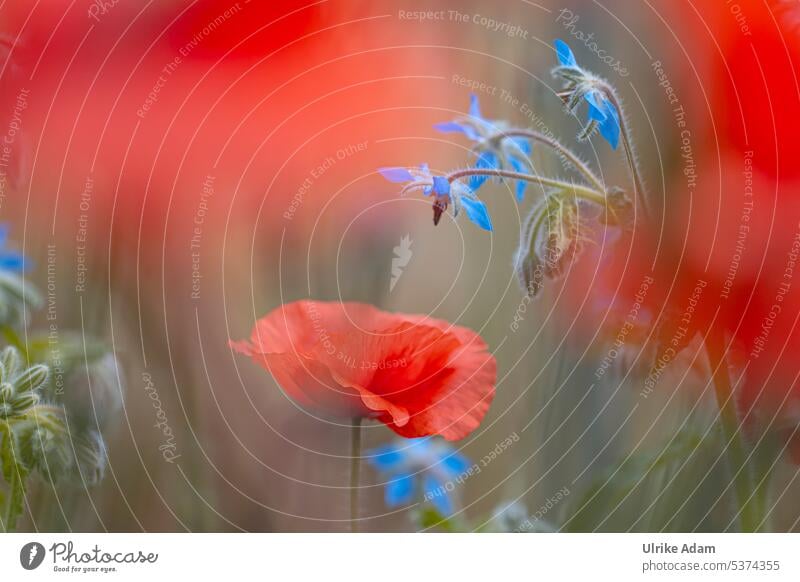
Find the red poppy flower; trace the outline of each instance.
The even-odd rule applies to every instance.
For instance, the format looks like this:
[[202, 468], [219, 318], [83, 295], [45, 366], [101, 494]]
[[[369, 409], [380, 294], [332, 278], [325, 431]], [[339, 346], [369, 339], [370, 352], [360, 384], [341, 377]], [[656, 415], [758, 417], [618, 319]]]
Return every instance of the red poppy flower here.
[[496, 377], [496, 361], [479, 335], [470, 330], [424, 316], [387, 313], [365, 304], [299, 301], [279, 307], [257, 322], [248, 341], [230, 342], [234, 350], [249, 356], [269, 371], [289, 396], [302, 405], [344, 418], [370, 418], [379, 420], [404, 437], [440, 435], [449, 440], [461, 439], [477, 428], [493, 400]]
[[[788, 442], [795, 461], [800, 461], [800, 360], [795, 355], [800, 347], [800, 292], [796, 272], [800, 226], [800, 168], [796, 135], [800, 132], [800, 93], [797, 80], [800, 69], [800, 32], [792, 23], [800, 13], [794, 3], [772, 0], [743, 0], [720, 11], [715, 0], [669, 4], [679, 11], [670, 20], [682, 22], [680, 34], [698, 76], [674, 74], [688, 119], [698, 175], [693, 193], [688, 195], [685, 159], [676, 164], [680, 171], [670, 175], [663, 219], [618, 244], [610, 264], [586, 263], [580, 284], [569, 284], [584, 295], [587, 289], [605, 307], [617, 307], [622, 317], [626, 317], [646, 276], [654, 276], [644, 301], [653, 320], [638, 321], [649, 335], [653, 321], [658, 327], [652, 337], [660, 349], [655, 358], [677, 353], [697, 336], [722, 335], [729, 341], [731, 370], [740, 417], [754, 443], [761, 433], [773, 433], [781, 444]], [[603, 330], [614, 339], [622, 326], [617, 318]], [[670, 69], [678, 73], [689, 65], [677, 58]], [[676, 148], [671, 153], [675, 160], [682, 153]], [[654, 188], [651, 201], [659, 199]]]

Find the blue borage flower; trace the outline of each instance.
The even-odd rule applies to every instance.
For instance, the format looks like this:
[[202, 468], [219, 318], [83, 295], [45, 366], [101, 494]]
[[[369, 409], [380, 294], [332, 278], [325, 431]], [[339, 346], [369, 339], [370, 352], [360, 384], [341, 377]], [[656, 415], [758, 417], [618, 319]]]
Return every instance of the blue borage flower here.
[[[436, 124], [434, 128], [443, 133], [462, 133], [475, 143], [472, 149], [476, 156], [475, 167], [483, 169], [504, 169], [523, 173], [533, 170], [529, 159], [532, 150], [530, 140], [520, 137], [508, 136], [504, 133], [511, 128], [507, 121], [487, 120], [481, 114], [478, 97], [472, 93], [470, 97], [470, 106], [469, 115], [460, 117], [452, 121]], [[478, 190], [487, 180], [488, 176], [471, 176], [469, 183], [472, 190]], [[527, 182], [519, 179], [516, 185], [516, 195], [519, 201], [523, 200]]]
[[599, 79], [579, 66], [571, 49], [564, 41], [557, 39], [554, 44], [560, 65], [553, 72], [566, 80], [565, 91], [559, 94], [565, 101], [569, 110], [574, 112], [582, 99], [588, 104], [588, 123], [581, 133], [581, 137], [589, 139], [596, 129], [608, 142], [614, 150], [618, 147], [620, 135], [620, 122], [619, 113], [604, 91], [599, 88], [602, 83]]
[[371, 465], [388, 479], [385, 490], [385, 501], [389, 508], [409, 504], [417, 494], [424, 500], [431, 502], [438, 512], [444, 516], [451, 516], [454, 510], [454, 505], [450, 495], [454, 490], [455, 481], [463, 476], [472, 465], [468, 459], [456, 452], [444, 441], [426, 437], [415, 439], [399, 439], [391, 444], [378, 447], [367, 452], [368, 460]]
[[6, 244], [8, 240], [9, 225], [4, 223], [0, 225], [0, 270], [21, 273], [27, 270], [29, 263], [25, 256], [20, 252], [6, 248]]
[[462, 208], [466, 211], [468, 218], [474, 223], [485, 230], [492, 231], [492, 224], [485, 204], [476, 197], [472, 188], [457, 180], [451, 181], [445, 177], [432, 175], [427, 164], [423, 164], [418, 168], [383, 168], [379, 170], [382, 176], [393, 183], [406, 183], [400, 194], [421, 190], [425, 196], [433, 195], [434, 224], [438, 224], [442, 214], [452, 202], [454, 218], [458, 216]]

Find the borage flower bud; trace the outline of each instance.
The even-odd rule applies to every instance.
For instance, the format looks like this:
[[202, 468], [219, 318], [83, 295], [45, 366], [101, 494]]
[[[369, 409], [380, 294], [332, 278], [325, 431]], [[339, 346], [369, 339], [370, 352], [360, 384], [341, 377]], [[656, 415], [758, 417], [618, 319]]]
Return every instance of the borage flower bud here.
[[76, 461], [76, 467], [82, 482], [88, 485], [97, 485], [104, 477], [107, 466], [107, 450], [105, 442], [101, 434], [97, 431], [89, 430], [73, 441], [73, 445], [75, 449]]
[[515, 262], [515, 270], [521, 287], [524, 293], [530, 297], [536, 297], [543, 287], [544, 274], [544, 270], [542, 262], [538, 256], [532, 249], [528, 249], [525, 253], [518, 253]]
[[565, 241], [555, 234], [550, 234], [547, 238], [544, 255], [544, 271], [546, 276], [551, 279], [556, 279], [561, 277], [566, 271], [568, 267], [575, 259], [579, 253], [582, 247], [573, 239], [569, 239]]
[[3, 382], [0, 386], [0, 402], [5, 402], [10, 401], [13, 397], [14, 393], [14, 389], [13, 385], [7, 382]]
[[29, 393], [18, 396], [12, 399], [10, 403], [14, 411], [14, 415], [24, 414], [27, 410], [39, 403], [39, 395]]
[[0, 372], [2, 375], [2, 380], [7, 381], [17, 375], [22, 368], [22, 359], [18, 350], [15, 347], [9, 346], [0, 351]]
[[570, 263], [575, 259], [582, 249], [582, 240], [581, 225], [578, 213], [578, 207], [575, 201], [567, 198], [562, 194], [551, 195], [547, 205], [547, 230], [545, 234], [542, 255], [544, 263], [545, 275], [550, 278], [557, 278], [563, 275]]
[[108, 426], [117, 418], [123, 408], [125, 387], [122, 379], [124, 375], [120, 369], [120, 364], [114, 353], [109, 352], [91, 361], [86, 365], [69, 370], [64, 381], [65, 386], [63, 400], [69, 413], [70, 421], [78, 426], [102, 429]]
[[71, 448], [68, 441], [66, 427], [61, 420], [50, 420], [46, 422], [39, 422], [31, 421], [26, 423], [17, 430], [17, 440], [19, 448], [19, 458], [28, 469], [37, 471], [52, 482], [68, 474], [72, 466]]
[[635, 212], [633, 202], [621, 188], [613, 187], [606, 193], [606, 204], [597, 220], [602, 224], [610, 226], [619, 226], [624, 232], [628, 232], [632, 231], [635, 225]]
[[18, 374], [12, 381], [17, 393], [31, 392], [38, 389], [47, 381], [49, 372], [48, 367], [41, 364], [36, 364]]
[[537, 253], [536, 246], [537, 228], [542, 206], [540, 202], [529, 214], [525, 221], [520, 239], [520, 244], [514, 256], [513, 266], [523, 293], [529, 297], [536, 297], [543, 286], [544, 272], [542, 263]]
[[0, 385], [0, 417], [6, 418], [23, 416], [39, 403], [41, 397], [37, 391], [48, 378], [48, 368], [40, 363], [27, 368], [22, 367], [22, 360], [16, 348], [8, 347], [0, 354], [0, 371], [2, 378]]

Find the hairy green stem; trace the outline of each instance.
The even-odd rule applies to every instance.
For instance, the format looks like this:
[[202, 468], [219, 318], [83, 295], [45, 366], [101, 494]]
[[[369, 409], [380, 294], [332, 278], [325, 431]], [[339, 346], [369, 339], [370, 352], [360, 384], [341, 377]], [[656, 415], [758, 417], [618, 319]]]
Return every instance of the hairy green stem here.
[[485, 176], [502, 178], [525, 181], [568, 191], [572, 191], [577, 195], [585, 199], [603, 206], [606, 204], [606, 197], [600, 192], [587, 186], [565, 182], [560, 180], [511, 171], [498, 169], [492, 169], [470, 168], [471, 169], [458, 170], [447, 174], [446, 178], [451, 182], [460, 178], [472, 176]]
[[12, 429], [8, 421], [2, 421], [0, 425], [0, 450], [2, 454], [0, 461], [3, 469], [2, 474], [8, 486], [7, 496], [2, 518], [3, 527], [5, 532], [11, 532], [15, 530], [17, 521], [22, 512], [24, 501], [23, 497], [25, 493], [24, 482], [25, 477], [14, 456]]
[[743, 532], [757, 532], [764, 521], [758, 517], [759, 508], [752, 482], [751, 472], [747, 462], [746, 451], [741, 437], [740, 424], [727, 366], [725, 339], [721, 331], [711, 330], [706, 340], [706, 349], [711, 367], [717, 402], [720, 410], [720, 420], [733, 479], [738, 508], [738, 516]]
[[629, 128], [619, 99], [614, 88], [610, 85], [606, 83], [602, 83], [601, 87], [606, 96], [618, 113], [619, 117], [620, 129], [625, 156], [635, 191], [635, 196], [639, 199], [642, 206], [642, 210], [645, 220], [649, 219], [649, 206], [641, 177], [641, 173], [635, 153], [633, 143], [633, 138]]
[[1, 327], [3, 335], [8, 343], [19, 350], [28, 364], [29, 362], [29, 357], [27, 347], [21, 340], [18, 334], [11, 326], [5, 325]]
[[506, 137], [522, 137], [531, 139], [539, 142], [549, 147], [557, 153], [562, 156], [577, 170], [588, 179], [592, 186], [601, 192], [605, 192], [605, 187], [601, 180], [594, 173], [581, 159], [570, 150], [553, 138], [535, 130], [521, 129], [513, 129], [498, 133], [495, 137], [499, 138]]
[[16, 528], [16, 522], [19, 516], [18, 505], [16, 500], [21, 493], [20, 489], [21, 485], [19, 478], [16, 475], [9, 484], [8, 498], [4, 513], [5, 533], [13, 532]]

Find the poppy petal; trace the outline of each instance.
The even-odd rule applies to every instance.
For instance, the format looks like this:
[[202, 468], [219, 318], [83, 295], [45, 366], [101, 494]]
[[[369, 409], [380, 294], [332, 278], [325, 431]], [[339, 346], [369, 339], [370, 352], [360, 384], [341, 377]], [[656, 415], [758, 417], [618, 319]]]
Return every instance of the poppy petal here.
[[390, 428], [402, 436], [410, 438], [425, 435], [440, 435], [447, 440], [460, 440], [477, 428], [488, 410], [494, 395], [494, 386], [496, 379], [496, 362], [493, 356], [486, 351], [484, 342], [475, 334], [474, 341], [461, 347], [454, 353], [449, 354], [451, 358], [446, 367], [437, 375], [432, 376], [429, 383], [420, 394], [409, 394], [406, 404], [411, 414], [408, 424], [402, 427], [390, 424]]
[[343, 418], [365, 417], [377, 419], [402, 436], [410, 438], [438, 435], [450, 440], [462, 439], [479, 425], [494, 395], [497, 364], [478, 335], [470, 330], [425, 316], [387, 313], [365, 304], [299, 301], [277, 308], [256, 323], [249, 341], [230, 342], [234, 350], [248, 356], [271, 373], [287, 395], [300, 403]]
[[269, 371], [287, 395], [305, 407], [314, 409], [341, 418], [358, 418], [374, 416], [371, 410], [365, 407], [360, 394], [350, 386], [340, 384], [326, 366], [313, 359], [300, 357], [292, 354], [270, 354], [253, 357], [256, 361]]

